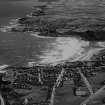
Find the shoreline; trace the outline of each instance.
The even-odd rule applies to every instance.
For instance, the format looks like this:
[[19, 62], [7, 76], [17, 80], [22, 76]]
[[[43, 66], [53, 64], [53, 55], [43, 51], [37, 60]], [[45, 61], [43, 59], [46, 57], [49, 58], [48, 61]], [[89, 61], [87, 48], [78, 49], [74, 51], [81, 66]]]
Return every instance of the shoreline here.
[[[100, 42], [105, 42], [105, 38], [104, 33], [105, 35], [105, 30], [103, 30], [104, 26], [104, 24], [94, 24], [92, 25], [97, 28], [96, 29], [95, 31], [94, 28], [90, 30], [88, 29], [89, 27], [89, 25], [85, 27], [85, 24], [84, 26], [80, 24], [80, 26], [80, 27], [78, 26], [79, 24], [75, 24], [75, 22], [73, 23], [74, 20], [72, 19], [68, 19], [64, 18], [66, 17], [62, 18], [62, 13], [58, 15], [61, 16], [61, 17], [57, 18], [55, 18], [53, 17], [57, 15], [54, 14], [56, 14], [55, 12], [52, 14], [46, 13], [49, 11], [49, 7], [45, 5], [40, 5], [33, 8], [33, 12], [30, 13], [32, 14], [27, 14], [24, 16], [19, 18], [19, 17], [15, 19], [11, 19], [8, 26], [3, 26], [5, 27], [0, 28], [0, 31], [5, 32], [14, 32], [25, 33], [29, 32], [30, 35], [39, 38], [65, 38], [65, 37], [69, 38], [71, 37], [80, 38], [81, 40], [88, 41], [91, 43]], [[102, 30], [97, 30], [98, 27], [102, 27]], [[52, 12], [54, 10], [53, 6], [50, 8]], [[57, 5], [59, 9], [59, 4], [57, 4]], [[54, 18], [54, 19], [54, 21], [50, 20], [52, 19]], [[61, 7], [63, 6], [61, 5], [60, 5]], [[84, 30], [81, 29], [83, 28]], [[65, 12], [64, 10], [63, 12]], [[71, 24], [72, 23], [74, 24]], [[71, 25], [68, 25], [69, 24]], [[91, 27], [91, 24], [90, 25]]]
[[[82, 40], [91, 41], [105, 41], [105, 35], [104, 37], [105, 31], [105, 30], [101, 30], [95, 31], [88, 30], [83, 32], [75, 31], [70, 31], [70, 30], [66, 32], [61, 33], [63, 32], [46, 33], [44, 31], [44, 33], [40, 31], [36, 30], [36, 31], [31, 28], [35, 28], [33, 27], [29, 27], [29, 28], [24, 25], [26, 24], [21, 24], [18, 22], [20, 18], [16, 18], [18, 19], [11, 19], [11, 20], [8, 26], [6, 26], [0, 27], [0, 31], [3, 32], [24, 32], [22, 33], [27, 32], [25, 33], [29, 32], [32, 36], [34, 36], [42, 38], [47, 38], [62, 37], [78, 37], [84, 39]], [[38, 33], [38, 35], [34, 35], [37, 33]]]
[[[53, 4], [48, 4], [50, 5], [44, 4], [43, 5], [39, 4], [38, 6], [33, 6], [32, 12], [24, 16], [19, 18], [19, 17], [15, 19], [11, 19], [8, 26], [4, 26], [0, 28], [0, 31], [5, 32], [29, 32], [33, 34], [30, 34], [34, 36], [34, 34], [32, 33], [39, 32], [39, 35], [36, 37], [42, 36], [39, 38], [52, 37], [69, 37], [74, 36], [82, 38], [83, 40], [90, 41], [105, 41], [105, 35], [104, 37], [105, 31], [105, 23], [103, 23], [103, 20], [99, 22], [99, 19], [95, 19], [96, 23], [92, 22], [90, 17], [90, 23], [86, 23], [82, 22], [81, 17], [80, 19], [72, 17], [68, 18], [66, 17], [68, 16], [67, 14], [63, 5], [58, 3], [57, 5], [56, 3], [56, 8], [60, 8], [64, 9], [64, 10], [59, 11], [55, 12], [54, 8], [55, 8]], [[56, 14], [58, 13], [58, 17], [55, 16], [57, 16]], [[69, 8], [67, 11], [69, 12]], [[74, 22], [77, 21], [77, 23]], [[84, 19], [86, 20], [85, 17]], [[51, 5], [51, 9], [50, 7]], [[64, 15], [66, 16], [63, 16]]]

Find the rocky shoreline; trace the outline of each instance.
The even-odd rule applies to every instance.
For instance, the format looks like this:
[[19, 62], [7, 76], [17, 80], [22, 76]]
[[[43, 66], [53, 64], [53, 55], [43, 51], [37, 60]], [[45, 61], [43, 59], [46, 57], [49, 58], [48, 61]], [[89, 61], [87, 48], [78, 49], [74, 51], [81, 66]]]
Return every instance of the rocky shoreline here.
[[[17, 19], [16, 20], [15, 22], [7, 27], [1, 28], [1, 31], [8, 32], [29, 32], [33, 33], [37, 32], [40, 34], [38, 34], [39, 36], [58, 37], [69, 37], [74, 36], [82, 38], [83, 40], [94, 41], [105, 41], [105, 35], [104, 37], [105, 31], [105, 23], [104, 19], [96, 18], [95, 18], [93, 22], [91, 18], [90, 19], [84, 18], [83, 17], [81, 18], [79, 20], [79, 16], [78, 18], [73, 17], [73, 18], [69, 16], [69, 10], [65, 10], [65, 9], [64, 5], [60, 4], [55, 5], [57, 6], [53, 5], [44, 5], [34, 6], [32, 12], [29, 14], [21, 18]], [[58, 9], [56, 12], [55, 9], [56, 8]], [[87, 19], [90, 22], [86, 22]], [[59, 10], [60, 8], [63, 10]], [[83, 20], [81, 19], [83, 18]], [[94, 22], [95, 21], [97, 22]]]

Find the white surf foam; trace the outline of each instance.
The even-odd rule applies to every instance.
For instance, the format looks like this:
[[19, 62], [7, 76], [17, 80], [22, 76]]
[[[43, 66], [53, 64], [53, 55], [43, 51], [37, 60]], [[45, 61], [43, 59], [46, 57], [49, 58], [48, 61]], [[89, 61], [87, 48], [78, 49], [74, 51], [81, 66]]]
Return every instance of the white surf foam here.
[[11, 25], [18, 24], [18, 22], [19, 18], [15, 19], [11, 19], [9, 23]]
[[75, 61], [79, 60], [80, 61], [89, 60], [91, 59], [93, 55], [98, 53], [103, 49], [105, 48], [105, 47], [101, 48], [103, 47], [99, 45], [100, 46], [96, 47], [95, 48], [90, 46], [90, 42], [81, 40], [82, 39], [72, 38], [74, 37], [68, 38], [69, 37], [65, 38], [67, 37], [63, 38], [57, 38], [55, 42], [50, 46], [52, 46], [51, 49], [49, 49], [45, 50], [43, 55], [39, 57], [41, 58], [41, 59], [40, 63], [49, 64], [55, 64], [63, 62], [68, 60], [69, 61]]
[[20, 24], [18, 24], [18, 20], [19, 18], [15, 19], [11, 19], [9, 23], [10, 24], [6, 26], [2, 26], [0, 29], [1, 32], [11, 32], [11, 29], [16, 27]]
[[10, 26], [3, 26], [5, 27], [1, 27], [0, 30], [2, 32], [10, 32], [12, 27]]
[[37, 35], [40, 33], [38, 32], [34, 32], [36, 33], [32, 33], [31, 35], [38, 38], [54, 38], [52, 37], [51, 37], [46, 36], [48, 37], [44, 36]]
[[5, 73], [7, 71], [3, 69], [5, 69], [10, 66], [6, 64], [3, 65], [1, 65], [0, 68], [0, 73]]

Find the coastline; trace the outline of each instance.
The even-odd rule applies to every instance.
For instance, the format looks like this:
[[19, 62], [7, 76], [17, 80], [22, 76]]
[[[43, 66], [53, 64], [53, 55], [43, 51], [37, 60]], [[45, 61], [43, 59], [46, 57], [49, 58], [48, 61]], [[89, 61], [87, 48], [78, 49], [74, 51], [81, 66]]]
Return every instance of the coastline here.
[[[4, 26], [4, 27], [0, 29], [0, 31], [5, 32], [12, 32], [27, 33], [27, 32], [32, 36], [34, 36], [38, 38], [70, 38], [74, 37], [85, 41], [89, 41], [90, 43], [94, 43], [93, 45], [96, 45], [94, 44], [100, 42], [104, 42], [105, 40], [104, 36], [105, 32], [104, 30], [88, 30], [88, 27], [87, 30], [82, 30], [81, 27], [79, 27], [81, 30], [78, 30], [78, 25], [66, 25], [68, 24], [70, 20], [66, 19], [62, 20], [62, 18], [56, 20], [56, 19], [50, 23], [50, 22], [47, 21], [43, 19], [43, 17], [45, 18], [45, 15], [43, 14], [38, 13], [37, 15], [39, 16], [31, 16], [27, 15], [21, 18], [14, 19], [10, 19], [12, 20], [10, 21], [8, 26]], [[86, 60], [88, 58], [81, 57], [76, 59], [82, 59], [82, 58]], [[42, 21], [36, 22], [41, 19], [39, 18], [41, 18], [44, 20]], [[71, 30], [72, 27], [73, 29], [73, 26], [75, 30]], [[37, 8], [41, 8], [40, 6], [38, 7], [34, 7]], [[48, 15], [46, 18], [47, 19], [48, 19]], [[66, 27], [68, 28], [66, 30], [65, 26]], [[90, 50], [90, 54], [91, 56], [91, 52]], [[45, 4], [44, 7], [46, 7]], [[104, 25], [101, 26], [104, 27]], [[89, 56], [87, 55], [86, 55], [87, 57]], [[64, 28], [62, 28], [63, 26]], [[93, 52], [95, 52], [94, 50]]]
[[[0, 31], [1, 30], [3, 32], [28, 32], [32, 33], [38, 32], [41, 33], [37, 36], [46, 37], [69, 37], [74, 36], [82, 38], [83, 40], [94, 41], [105, 41], [105, 36], [104, 38], [105, 30], [105, 26], [104, 19], [101, 19], [97, 17], [92, 20], [92, 19], [91, 15], [89, 19], [85, 18], [85, 13], [83, 16], [79, 17], [72, 17], [70, 13], [69, 7], [68, 9], [61, 3], [63, 2], [58, 2], [57, 4], [55, 3], [56, 4], [51, 3], [48, 5], [42, 3], [42, 5], [40, 4], [37, 6], [33, 6], [32, 11], [31, 13], [27, 14], [24, 16], [16, 19], [12, 19], [9, 24], [8, 26], [1, 27]], [[74, 12], [77, 11], [77, 14], [80, 14], [85, 12], [81, 9], [81, 10], [74, 9]], [[85, 9], [89, 7], [83, 7]], [[58, 9], [56, 12], [55, 9], [56, 8]], [[59, 10], [60, 8], [62, 10]], [[92, 8], [91, 5], [90, 7]], [[35, 34], [31, 34], [33, 35]], [[88, 20], [88, 23], [87, 21]]]
[[[4, 26], [0, 28], [1, 33], [2, 32], [10, 33], [14, 32], [12, 36], [17, 39], [15, 40], [8, 38], [10, 43], [10, 47], [8, 47], [8, 44], [4, 37], [3, 43], [7, 49], [3, 48], [3, 53], [6, 52], [5, 57], [10, 60], [11, 57], [14, 56], [13, 59], [14, 65], [4, 65], [0, 67], [0, 77], [2, 85], [1, 86], [3, 94], [6, 96], [6, 99], [0, 95], [1, 104], [5, 105], [4, 102], [8, 101], [10, 105], [50, 105], [49, 101], [50, 97], [53, 93], [52, 89], [56, 87], [56, 92], [55, 96], [54, 105], [80, 105], [87, 98], [91, 95], [85, 86], [85, 82], [83, 82], [83, 79], [79, 73], [80, 70], [84, 75], [91, 85], [94, 92], [93, 94], [100, 88], [102, 87], [101, 83], [103, 80], [105, 86], [105, 79], [104, 81], [105, 74], [105, 25], [103, 21], [99, 21], [95, 16], [93, 17], [95, 11], [87, 7], [88, 1], [86, 5], [84, 0], [83, 3], [84, 7], [81, 7], [81, 3], [74, 2], [74, 4], [69, 6], [69, 4], [67, 3], [64, 6], [62, 3], [58, 3], [49, 4], [50, 6], [43, 5], [35, 6], [33, 12], [29, 15], [24, 16], [16, 19], [11, 19], [8, 26]], [[77, 6], [77, 8], [72, 11], [75, 4], [78, 5], [79, 3], [79, 10]], [[20, 65], [18, 65], [18, 59], [15, 58], [18, 57], [23, 58], [19, 61]], [[7, 53], [11, 53], [11, 56], [8, 58]], [[78, 94], [78, 92], [83, 93], [87, 93], [84, 95]], [[18, 42], [16, 45], [17, 49], [15, 49], [14, 43]], [[38, 56], [40, 60], [38, 60], [33, 56]], [[57, 80], [59, 83], [57, 87], [55, 85]], [[83, 12], [90, 13], [89, 15], [85, 14], [85, 16]], [[105, 96], [105, 91], [100, 95]], [[1, 74], [5, 74], [3, 80]], [[59, 80], [58, 79], [61, 72], [61, 76]], [[64, 70], [64, 74], [62, 74], [62, 70]], [[69, 7], [70, 11], [67, 11]], [[20, 34], [14, 34], [18, 32]], [[19, 50], [25, 50], [23, 52]], [[96, 102], [100, 100], [96, 99]], [[71, 0], [72, 2], [76, 0]], [[9, 34], [6, 35], [10, 37]], [[50, 39], [52, 39], [50, 44]], [[48, 43], [43, 43], [48, 41]], [[24, 44], [24, 46], [20, 45]], [[39, 52], [36, 50], [40, 50]], [[104, 97], [100, 101], [102, 101]], [[63, 1], [65, 0], [60, 0]], [[73, 14], [73, 19], [72, 17]]]
[[[83, 32], [79, 31], [81, 32], [77, 31], [70, 31], [70, 30], [66, 32], [52, 32], [54, 33], [47, 32], [43, 32], [44, 30], [42, 32], [40, 31], [39, 30], [37, 26], [34, 27], [32, 26], [28, 28], [28, 27], [24, 25], [26, 24], [22, 24], [18, 23], [18, 22], [20, 18], [16, 18], [18, 19], [10, 19], [14, 21], [10, 21], [9, 25], [8, 26], [4, 26], [0, 28], [0, 31], [3, 32], [27, 32], [31, 33], [31, 35], [42, 38], [61, 37], [73, 37], [71, 36], [76, 37], [78, 37], [84, 39], [82, 40], [91, 41], [105, 41], [105, 36], [104, 38], [105, 30], [95, 30], [97, 31], [91, 30], [87, 30]], [[38, 35], [34, 35], [34, 33], [38, 33]], [[36, 28], [36, 29], [33, 28], [37, 27]]]

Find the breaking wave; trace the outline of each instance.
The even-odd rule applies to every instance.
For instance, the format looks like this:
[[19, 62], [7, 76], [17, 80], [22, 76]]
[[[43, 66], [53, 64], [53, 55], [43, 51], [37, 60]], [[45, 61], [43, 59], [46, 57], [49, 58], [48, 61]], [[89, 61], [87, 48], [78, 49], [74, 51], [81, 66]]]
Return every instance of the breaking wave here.
[[38, 35], [38, 32], [34, 33], [33, 33], [30, 35], [38, 38], [54, 38], [52, 37], [47, 37], [49, 36], [45, 37], [47, 36], [42, 36]]
[[11, 29], [18, 26], [18, 20], [19, 18], [15, 19], [11, 19], [8, 25], [6, 26], [4, 26], [0, 27], [0, 31], [3, 32], [11, 32]]
[[74, 61], [78, 61], [91, 60], [92, 56], [97, 54], [102, 50], [105, 48], [105, 42], [103, 45], [100, 41], [100, 43], [97, 42], [92, 45], [91, 43], [93, 42], [86, 41], [76, 38], [72, 37], [68, 38], [69, 37], [65, 38], [67, 37], [63, 38], [65, 37], [60, 37], [55, 39], [57, 40], [53, 43], [52, 43], [51, 47], [43, 52], [43, 55], [40, 56], [41, 61], [39, 62], [42, 64], [56, 64], [61, 63], [65, 61], [70, 61], [70, 62]]

